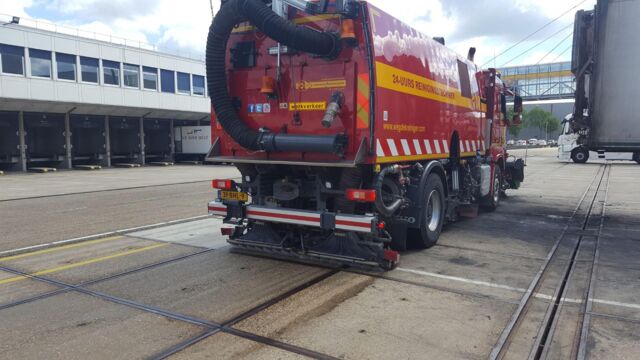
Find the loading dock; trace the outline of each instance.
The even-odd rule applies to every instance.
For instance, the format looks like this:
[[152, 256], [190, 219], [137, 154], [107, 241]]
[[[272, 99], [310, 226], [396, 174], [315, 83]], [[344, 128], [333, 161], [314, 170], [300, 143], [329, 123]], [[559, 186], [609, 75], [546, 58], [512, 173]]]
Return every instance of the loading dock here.
[[[175, 150], [182, 151], [181, 133], [175, 130], [186, 125], [199, 125], [199, 121], [104, 115], [78, 112], [75, 108], [69, 108], [66, 113], [57, 113], [10, 111], [0, 111], [0, 170], [9, 171], [23, 171], [36, 168], [52, 171], [56, 169], [96, 169], [113, 166], [124, 167], [138, 167], [145, 164], [170, 165], [176, 160]], [[205, 151], [200, 154], [185, 154], [184, 160], [201, 161]], [[201, 130], [207, 133], [205, 141], [209, 141], [209, 130]], [[208, 126], [196, 127], [210, 129]]]
[[17, 170], [20, 160], [20, 145], [18, 117], [18, 112], [0, 112], [0, 169], [7, 170]]
[[105, 121], [103, 116], [99, 116], [71, 115], [70, 121], [71, 139], [72, 146], [71, 153], [73, 166], [96, 165], [107, 166], [106, 157], [106, 144]]
[[122, 117], [114, 117], [109, 119], [109, 132], [110, 142], [111, 164], [126, 163], [134, 163], [143, 164], [143, 157], [141, 153], [141, 146], [140, 123], [139, 119]]
[[171, 121], [164, 119], [143, 119], [142, 123], [144, 132], [144, 151], [145, 163], [172, 161], [173, 155], [172, 147], [173, 141]]
[[64, 114], [30, 113], [24, 113], [24, 126], [27, 151], [26, 151], [28, 167], [50, 167], [54, 168], [66, 166], [62, 162], [65, 158], [65, 127]]

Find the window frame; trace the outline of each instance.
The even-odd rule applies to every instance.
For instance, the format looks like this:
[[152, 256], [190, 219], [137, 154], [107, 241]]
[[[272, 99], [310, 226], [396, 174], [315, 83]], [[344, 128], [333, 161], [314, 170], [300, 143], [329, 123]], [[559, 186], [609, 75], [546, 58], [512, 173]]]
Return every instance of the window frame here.
[[[29, 74], [31, 78], [46, 79], [53, 80], [53, 52], [48, 50], [44, 50], [32, 48], [29, 48]], [[47, 60], [42, 57], [34, 56], [39, 53], [43, 54], [48, 52], [49, 58], [48, 57], [49, 64], [48, 68], [49, 70], [49, 76], [34, 75], [33, 69], [34, 62], [33, 64], [34, 59], [41, 60]]]
[[[80, 63], [79, 70], [79, 82], [85, 84], [97, 85], [101, 85], [101, 75], [100, 77], [101, 72], [100, 59], [96, 58], [81, 56], [79, 56], [79, 65]], [[95, 82], [91, 81], [87, 81], [84, 79], [84, 75], [83, 66], [90, 66], [88, 65], [84, 65], [83, 63], [83, 59], [94, 61], [96, 62], [96, 73], [95, 71], [96, 80]]]
[[[55, 62], [56, 72], [55, 70], [56, 80], [57, 80], [69, 82], [78, 82], [78, 56], [76, 55], [64, 53], [60, 53], [56, 52], [55, 55]], [[60, 75], [60, 71], [59, 64], [62, 63], [68, 64], [67, 63], [59, 60], [59, 56], [65, 56], [73, 57], [73, 63], [72, 61], [73, 69], [73, 74], [74, 78], [73, 79], [69, 79], [61, 78]]]
[[[176, 90], [178, 94], [187, 95], [192, 95], [192, 93], [191, 74], [182, 72], [176, 72]], [[188, 90], [181, 90], [180, 86], [181, 74], [182, 76], [182, 80], [184, 81], [186, 75], [186, 82], [188, 86]]]
[[[123, 87], [131, 89], [140, 89], [140, 85], [141, 85], [140, 81], [141, 77], [140, 76], [141, 72], [140, 71], [140, 65], [130, 64], [126, 63], [122, 63], [122, 83]], [[133, 70], [125, 68], [128, 66], [131, 67], [135, 67], [136, 75], [137, 86], [133, 86], [129, 85], [126, 84], [126, 72], [129, 71], [133, 72]]]
[[[194, 96], [198, 96], [205, 97], [206, 95], [206, 80], [205, 76], [201, 75], [193, 74], [191, 75], [192, 81], [192, 95]], [[202, 94], [199, 94], [195, 92], [195, 81], [193, 81], [197, 78], [203, 79], [202, 80]]]
[[0, 48], [0, 73], [5, 76], [23, 77], [27, 77], [26, 64], [26, 54], [25, 52], [26, 48], [24, 47], [6, 44], [0, 44], [0, 47], [4, 47], [11, 48], [20, 49], [22, 50], [21, 63], [22, 74], [5, 72], [4, 68], [4, 64], [2, 63], [3, 59], [3, 53]]
[[[161, 93], [172, 94], [176, 94], [177, 87], [176, 86], [176, 72], [172, 70], [160, 69], [160, 91]], [[164, 89], [164, 85], [163, 74], [165, 74], [166, 73], [171, 73], [172, 75], [171, 79], [172, 87], [173, 91], [165, 91]]]
[[[102, 85], [104, 86], [115, 87], [121, 87], [122, 83], [121, 79], [120, 81], [122, 70], [122, 63], [116, 61], [101, 59], [102, 69]], [[107, 66], [106, 67], [105, 63], [117, 64], [118, 66], [116, 74], [117, 74], [117, 84], [109, 83], [106, 82], [105, 74], [105, 70], [108, 69], [116, 69], [115, 67]]]
[[[142, 90], [159, 92], [159, 90], [160, 78], [158, 68], [154, 67], [146, 66], [142, 66], [142, 80], [141, 84], [142, 86]], [[144, 79], [145, 74], [154, 74], [155, 76], [155, 88], [147, 88], [145, 84], [145, 77]], [[154, 72], [148, 71], [146, 70], [152, 70], [150, 69], [154, 70]]]

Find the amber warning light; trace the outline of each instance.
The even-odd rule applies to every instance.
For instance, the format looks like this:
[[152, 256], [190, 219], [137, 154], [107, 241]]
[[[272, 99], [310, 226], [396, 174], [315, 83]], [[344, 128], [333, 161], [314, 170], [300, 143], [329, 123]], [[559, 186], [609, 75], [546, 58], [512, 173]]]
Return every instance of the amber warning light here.
[[341, 32], [340, 36], [342, 40], [346, 42], [349, 46], [353, 46], [357, 44], [357, 41], [355, 33], [355, 28], [354, 21], [350, 19], [345, 19], [342, 23]]

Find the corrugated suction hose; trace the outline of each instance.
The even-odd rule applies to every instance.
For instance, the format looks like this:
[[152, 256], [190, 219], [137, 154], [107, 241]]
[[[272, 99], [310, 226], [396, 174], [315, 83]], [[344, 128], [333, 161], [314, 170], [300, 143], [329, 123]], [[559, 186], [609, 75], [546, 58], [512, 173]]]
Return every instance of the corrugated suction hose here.
[[227, 77], [225, 65], [228, 40], [235, 26], [248, 19], [251, 23], [268, 36], [284, 45], [300, 51], [330, 58], [338, 55], [341, 49], [340, 39], [336, 34], [318, 31], [302, 26], [295, 25], [275, 13], [261, 0], [228, 0], [221, 8], [215, 17], [210, 27], [207, 41], [206, 54], [207, 82], [212, 104], [218, 121], [223, 128], [238, 144], [251, 151], [291, 151], [337, 153], [341, 151], [346, 141], [344, 135], [321, 136], [317, 135], [297, 135], [277, 134], [253, 130], [242, 121], [236, 112], [227, 88]]

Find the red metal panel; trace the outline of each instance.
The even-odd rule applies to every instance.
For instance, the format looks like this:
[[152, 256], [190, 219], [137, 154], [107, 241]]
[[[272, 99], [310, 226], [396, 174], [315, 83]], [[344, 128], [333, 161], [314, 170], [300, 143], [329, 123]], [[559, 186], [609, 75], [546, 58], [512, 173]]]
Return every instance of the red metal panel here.
[[[458, 145], [463, 155], [469, 155], [483, 149], [486, 120], [480, 101], [480, 86], [477, 80], [477, 66], [428, 37], [369, 4], [375, 49], [375, 58], [377, 82], [376, 115], [377, 159], [378, 163], [447, 157], [452, 147], [453, 132], [458, 132], [460, 141]], [[459, 66], [459, 62], [468, 69], [469, 97], [463, 96]]]
[[[328, 154], [273, 153], [250, 153], [238, 145], [217, 126], [212, 127], [213, 139], [220, 138], [221, 155], [260, 160], [331, 162], [354, 159], [363, 139], [371, 141], [369, 122], [371, 95], [367, 85], [373, 82], [375, 86], [375, 109], [373, 129], [374, 133], [372, 154], [364, 160], [368, 163], [404, 162], [448, 157], [450, 152], [457, 147], [463, 156], [473, 156], [475, 152], [503, 146], [505, 124], [500, 120], [490, 128], [485, 107], [480, 101], [486, 81], [485, 76], [474, 64], [426, 36], [368, 3], [362, 3], [368, 8], [371, 39], [374, 55], [374, 77], [370, 78], [363, 18], [359, 17], [355, 23], [359, 47], [344, 49], [338, 58], [330, 61], [305, 54], [283, 55], [280, 74], [275, 73], [278, 68], [276, 56], [268, 55], [268, 50], [278, 45], [251, 26], [239, 26], [229, 42], [230, 49], [239, 41], [255, 41], [258, 53], [257, 66], [250, 69], [234, 69], [228, 64], [230, 93], [238, 100], [240, 117], [254, 129], [267, 128], [271, 131], [295, 134], [332, 134], [343, 131], [348, 136], [349, 146], [343, 158]], [[339, 31], [341, 19], [335, 15], [310, 16], [291, 8], [290, 18], [297, 23], [327, 31]], [[339, 90], [345, 94], [345, 104], [339, 120], [330, 130], [321, 126], [322, 110], [333, 92]], [[265, 74], [277, 79], [277, 98], [270, 98], [259, 92]], [[458, 141], [452, 144], [454, 132], [458, 134]], [[492, 134], [493, 140], [491, 145], [488, 140]]]

